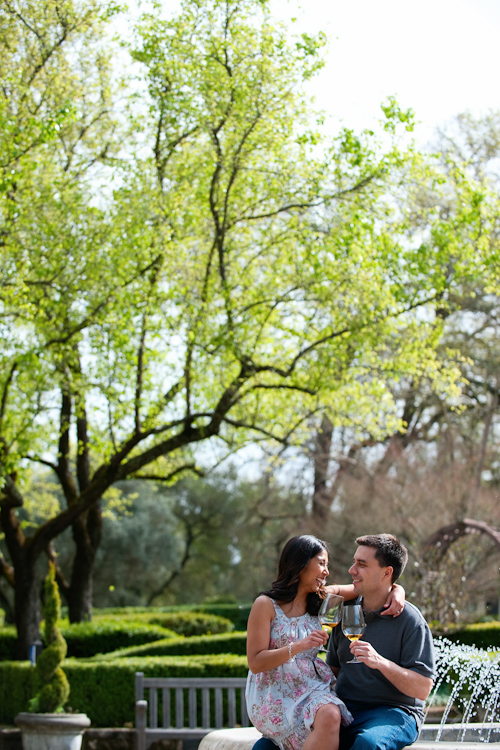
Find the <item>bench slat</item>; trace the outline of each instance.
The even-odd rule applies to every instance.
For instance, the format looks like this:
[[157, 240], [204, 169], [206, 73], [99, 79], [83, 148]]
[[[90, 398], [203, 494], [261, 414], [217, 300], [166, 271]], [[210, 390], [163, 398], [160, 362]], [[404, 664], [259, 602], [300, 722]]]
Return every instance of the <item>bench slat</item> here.
[[167, 728], [171, 727], [171, 717], [170, 694], [170, 689], [167, 687], [162, 687], [162, 702], [163, 700], [162, 709], [162, 727]]
[[234, 686], [233, 687], [228, 688], [228, 723], [230, 727], [236, 727], [236, 695]]
[[210, 691], [208, 687], [202, 687], [202, 728], [210, 728]]
[[215, 687], [215, 727], [218, 729], [223, 727], [223, 712], [222, 693], [222, 689], [219, 687]]
[[157, 728], [158, 707], [157, 704], [157, 689], [152, 687], [149, 691], [149, 724], [151, 728]]
[[175, 691], [176, 699], [176, 728], [184, 728], [184, 697], [183, 688], [177, 687]]
[[189, 696], [189, 728], [195, 728], [197, 725], [197, 700], [196, 689], [195, 687], [191, 687], [188, 694]]

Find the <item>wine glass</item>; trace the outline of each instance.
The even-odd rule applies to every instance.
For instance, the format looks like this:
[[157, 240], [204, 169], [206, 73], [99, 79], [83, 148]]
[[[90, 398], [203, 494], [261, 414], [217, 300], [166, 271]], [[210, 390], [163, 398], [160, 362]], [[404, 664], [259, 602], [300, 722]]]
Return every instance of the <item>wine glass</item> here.
[[[323, 630], [330, 633], [335, 626], [341, 621], [342, 613], [342, 606], [344, 599], [343, 597], [335, 594], [327, 594], [321, 605], [319, 613], [319, 619]], [[318, 650], [327, 652], [326, 646], [321, 646]]]
[[[359, 640], [362, 636], [366, 625], [362, 608], [362, 605], [358, 604], [343, 607], [342, 622], [342, 627], [344, 635], [348, 638], [350, 642]], [[345, 664], [362, 663], [355, 656], [350, 660]]]

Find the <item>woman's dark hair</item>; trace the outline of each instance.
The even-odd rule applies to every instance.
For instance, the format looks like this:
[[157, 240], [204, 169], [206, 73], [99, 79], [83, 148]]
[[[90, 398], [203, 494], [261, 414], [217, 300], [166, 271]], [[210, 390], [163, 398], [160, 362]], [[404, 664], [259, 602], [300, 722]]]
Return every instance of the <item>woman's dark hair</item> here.
[[[296, 596], [301, 572], [305, 569], [311, 559], [323, 551], [328, 554], [328, 545], [323, 541], [312, 535], [302, 535], [291, 538], [285, 545], [281, 553], [278, 569], [278, 577], [272, 584], [271, 590], [260, 592], [281, 603], [290, 603]], [[324, 588], [322, 585], [317, 592], [308, 593], [306, 608], [308, 613], [312, 615], [317, 615], [322, 601], [325, 595]]]

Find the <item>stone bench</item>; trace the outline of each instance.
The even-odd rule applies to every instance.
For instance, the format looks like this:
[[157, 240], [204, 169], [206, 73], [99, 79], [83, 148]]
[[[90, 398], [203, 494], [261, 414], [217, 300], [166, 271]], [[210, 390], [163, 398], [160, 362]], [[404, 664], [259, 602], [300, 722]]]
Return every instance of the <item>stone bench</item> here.
[[[201, 741], [198, 750], [251, 750], [256, 741], [262, 736], [254, 727], [225, 729], [210, 732]], [[423, 731], [420, 738], [411, 746], [412, 750], [429, 750], [434, 747], [437, 750], [478, 750], [479, 742], [472, 742], [456, 740], [454, 741], [443, 741], [423, 740], [422, 735], [426, 735], [427, 731]], [[500, 748], [500, 743], [492, 742], [488, 742], [488, 748]]]
[[248, 727], [249, 723], [246, 707], [245, 696], [246, 678], [146, 678], [142, 672], [136, 672], [135, 677], [135, 724], [137, 739], [137, 750], [146, 750], [155, 740], [172, 739], [201, 739], [211, 731], [224, 727]]

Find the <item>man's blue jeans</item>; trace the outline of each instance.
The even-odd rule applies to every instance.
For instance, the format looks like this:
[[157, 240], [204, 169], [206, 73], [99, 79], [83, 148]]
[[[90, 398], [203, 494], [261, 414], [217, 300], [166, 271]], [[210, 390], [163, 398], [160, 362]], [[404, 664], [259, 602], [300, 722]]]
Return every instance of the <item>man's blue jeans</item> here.
[[341, 726], [340, 733], [340, 750], [399, 750], [415, 742], [418, 736], [418, 732], [416, 720], [411, 714], [400, 708], [384, 706], [360, 710], [355, 706], [346, 702], [354, 718], [353, 724], [346, 726]]
[[[357, 710], [352, 704], [348, 706], [354, 717], [353, 723], [349, 727], [341, 726], [340, 733], [340, 750], [399, 750], [415, 742], [418, 736], [416, 721], [413, 716], [402, 709], [384, 706], [367, 709]], [[264, 736], [255, 743], [252, 750], [276, 750], [276, 744]]]

